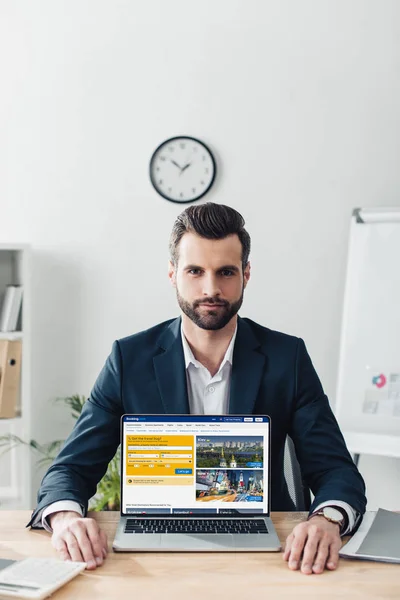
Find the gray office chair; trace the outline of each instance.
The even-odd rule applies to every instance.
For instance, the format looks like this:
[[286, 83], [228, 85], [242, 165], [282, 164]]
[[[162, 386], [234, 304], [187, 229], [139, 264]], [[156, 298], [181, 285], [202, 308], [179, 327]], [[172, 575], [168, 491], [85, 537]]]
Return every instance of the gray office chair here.
[[310, 491], [304, 484], [301, 473], [300, 466], [297, 459], [293, 442], [291, 438], [287, 436], [285, 445], [284, 456], [284, 473], [289, 492], [289, 493], [297, 511], [309, 511], [311, 504], [311, 498]]

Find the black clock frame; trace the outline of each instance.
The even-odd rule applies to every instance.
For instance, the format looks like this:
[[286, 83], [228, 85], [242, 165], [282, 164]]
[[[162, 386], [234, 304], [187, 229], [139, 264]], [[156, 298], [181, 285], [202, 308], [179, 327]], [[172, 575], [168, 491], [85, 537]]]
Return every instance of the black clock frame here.
[[[179, 135], [167, 139], [160, 144], [154, 151], [150, 160], [149, 169], [150, 180], [157, 193], [165, 199], [171, 202], [182, 204], [191, 203], [200, 199], [210, 190], [215, 180], [217, 168], [215, 159], [213, 154], [209, 147], [203, 142], [196, 138], [189, 136]], [[158, 152], [161, 148], [169, 143], [179, 139], [183, 139], [193, 141], [202, 146], [210, 155], [213, 167], [213, 176], [208, 186], [201, 194], [190, 200], [186, 200], [182, 201], [173, 199], [162, 192], [156, 185], [152, 170], [155, 158]]]

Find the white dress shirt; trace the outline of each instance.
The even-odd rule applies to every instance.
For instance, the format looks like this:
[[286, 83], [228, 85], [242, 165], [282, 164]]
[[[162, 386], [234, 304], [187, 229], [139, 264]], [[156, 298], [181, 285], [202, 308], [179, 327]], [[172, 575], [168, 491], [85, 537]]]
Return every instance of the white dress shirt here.
[[198, 361], [194, 356], [181, 327], [181, 333], [185, 364], [189, 406], [191, 414], [210, 415], [228, 414], [229, 410], [230, 383], [232, 366], [234, 345], [237, 331], [237, 326], [232, 337], [218, 371], [213, 377], [207, 368]]
[[[181, 333], [185, 364], [190, 414], [197, 414], [204, 415], [211, 414], [215, 415], [222, 414], [228, 414], [229, 410], [230, 385], [233, 357], [233, 353], [237, 327], [232, 337], [218, 371], [214, 376], [195, 358], [181, 327]], [[75, 511], [83, 516], [84, 512], [82, 506], [74, 501], [59, 501], [51, 504], [38, 513], [32, 526], [38, 528], [41, 524], [47, 531], [53, 532], [46, 518], [55, 512], [64, 511]], [[345, 502], [338, 500], [330, 500], [317, 506], [314, 512], [326, 506], [336, 506], [341, 507], [345, 510], [348, 517], [348, 526], [341, 535], [351, 532], [355, 525], [357, 516], [356, 511]]]

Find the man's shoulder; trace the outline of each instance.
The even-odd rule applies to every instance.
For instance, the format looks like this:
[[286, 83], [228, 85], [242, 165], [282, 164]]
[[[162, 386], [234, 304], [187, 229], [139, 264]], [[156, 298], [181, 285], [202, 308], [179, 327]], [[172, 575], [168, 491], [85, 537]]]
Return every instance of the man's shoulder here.
[[166, 329], [179, 320], [179, 318], [173, 318], [166, 321], [157, 324], [149, 328], [119, 339], [117, 340], [120, 347], [124, 348], [133, 346], [137, 344], [141, 345], [146, 344], [150, 345], [155, 344], [160, 337]]
[[[169, 329], [173, 329], [175, 336], [179, 332], [180, 318], [177, 318], [173, 318], [157, 324], [149, 328], [117, 340], [121, 350], [128, 350], [140, 346], [142, 349], [156, 346], [163, 335]], [[241, 317], [240, 321], [248, 327], [259, 343], [262, 347], [278, 349], [279, 348], [286, 349], [289, 347], [297, 347], [299, 341], [298, 337], [266, 327], [246, 317]]]
[[280, 346], [284, 347], [293, 346], [297, 347], [300, 338], [296, 336], [266, 327], [246, 317], [242, 317], [241, 320], [249, 326], [252, 332], [262, 346], [272, 346], [276, 347]]

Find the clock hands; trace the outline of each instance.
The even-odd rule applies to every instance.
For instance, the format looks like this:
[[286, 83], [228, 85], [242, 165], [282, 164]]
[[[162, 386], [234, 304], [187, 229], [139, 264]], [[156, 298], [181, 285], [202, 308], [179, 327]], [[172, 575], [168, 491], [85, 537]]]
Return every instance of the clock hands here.
[[180, 176], [190, 165], [191, 167], [191, 163], [190, 162], [188, 163], [183, 167], [180, 166], [175, 160], [171, 159], [171, 161], [180, 171]]
[[178, 163], [174, 160], [171, 159], [171, 161], [174, 165], [180, 169], [181, 172], [182, 170], [182, 169]]
[[182, 173], [190, 166], [191, 166], [191, 163], [187, 163], [181, 170], [181, 174]]

